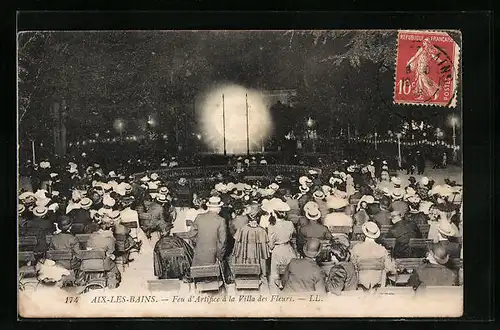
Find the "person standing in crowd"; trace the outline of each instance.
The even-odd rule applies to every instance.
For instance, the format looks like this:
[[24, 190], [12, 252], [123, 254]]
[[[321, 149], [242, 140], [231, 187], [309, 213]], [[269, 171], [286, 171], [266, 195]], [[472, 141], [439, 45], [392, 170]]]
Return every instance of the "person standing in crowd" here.
[[434, 243], [424, 265], [414, 270], [407, 284], [415, 290], [423, 289], [427, 286], [454, 286], [459, 285], [458, 270], [456, 266], [450, 261], [450, 257], [445, 247], [440, 243]]
[[162, 194], [157, 194], [155, 199], [148, 204], [147, 209], [147, 213], [144, 214], [144, 221], [141, 223], [141, 227], [145, 233], [147, 238], [152, 237], [152, 234], [156, 232], [158, 234], [162, 229], [166, 227], [167, 221], [165, 217], [164, 204], [168, 202], [167, 197]]
[[248, 223], [237, 229], [234, 235], [234, 246], [230, 260], [231, 260], [231, 264], [256, 264], [260, 265], [260, 271], [261, 281], [268, 275], [267, 262], [271, 255], [269, 248], [269, 238], [266, 230], [258, 225], [258, 205], [255, 206], [248, 206], [244, 216], [248, 218]]
[[396, 258], [403, 258], [418, 257], [420, 256], [418, 251], [412, 251], [409, 245], [410, 239], [415, 238], [422, 238], [421, 233], [416, 223], [412, 222], [407, 219], [404, 219], [399, 211], [392, 211], [391, 214], [391, 218], [393, 225], [389, 230], [386, 236], [388, 238], [396, 238], [395, 246], [393, 250], [393, 256]]
[[279, 265], [287, 265], [291, 259], [296, 258], [296, 254], [290, 242], [295, 232], [295, 228], [292, 222], [286, 220], [286, 214], [290, 209], [290, 207], [280, 199], [275, 198], [270, 201], [270, 208], [272, 211], [272, 215], [270, 219], [270, 226], [268, 227], [269, 245], [271, 253], [271, 268], [270, 275], [272, 280], [279, 281], [279, 275], [278, 271]]
[[187, 234], [187, 238], [194, 240], [195, 246], [192, 266], [199, 266], [212, 265], [222, 261], [226, 251], [226, 243], [227, 237], [225, 220], [219, 214], [223, 204], [220, 197], [213, 196], [208, 199], [207, 206], [207, 213], [204, 213], [197, 216], [190, 230]]
[[316, 258], [319, 254], [321, 249], [321, 242], [317, 239], [313, 238], [308, 240], [303, 249], [304, 259], [292, 258], [285, 269], [283, 280], [283, 291], [288, 293], [297, 292], [314, 292], [320, 294], [326, 293], [325, 280], [324, 274], [316, 262]]
[[300, 253], [306, 241], [312, 238], [316, 238], [322, 240], [329, 240], [333, 238], [329, 230], [326, 226], [317, 222], [321, 219], [321, 213], [319, 209], [315, 208], [308, 208], [306, 211], [306, 217], [310, 222], [306, 225], [300, 228], [297, 237], [297, 249]]
[[424, 156], [419, 152], [421, 151], [417, 151], [417, 156], [416, 154], [417, 162], [417, 174], [419, 175], [423, 175], [425, 170], [425, 160]]
[[348, 291], [357, 290], [358, 284], [358, 274], [354, 264], [350, 260], [351, 253], [344, 245], [333, 241], [329, 249], [334, 266], [330, 270], [326, 282], [326, 286], [327, 292], [338, 295], [343, 291]]
[[446, 152], [443, 152], [441, 162], [441, 168], [445, 169], [447, 166], [448, 161], [447, 160], [447, 156]]
[[100, 229], [97, 231], [91, 234], [87, 242], [87, 250], [104, 250], [105, 252], [106, 258], [104, 262], [105, 275], [107, 279], [107, 287], [111, 289], [118, 287], [121, 281], [121, 275], [115, 262], [115, 256], [114, 254], [116, 241], [114, 237], [112, 229], [114, 226], [114, 222], [106, 214], [100, 223]]
[[[194, 255], [194, 251], [192, 247], [181, 238], [170, 232], [173, 227], [173, 224], [169, 223], [161, 230], [161, 236], [154, 246], [154, 275], [159, 279], [182, 279], [187, 282], [190, 277], [190, 269]], [[182, 249], [182, 255], [171, 255], [169, 251], [173, 249]]]
[[385, 284], [383, 282], [385, 278], [384, 273], [396, 273], [396, 267], [386, 248], [375, 241], [380, 235], [380, 230], [375, 222], [367, 222], [361, 227], [365, 238], [364, 242], [355, 245], [351, 251], [351, 260], [358, 270], [360, 264], [365, 260], [381, 259], [384, 264], [384, 271], [372, 270], [364, 270], [358, 272], [359, 280], [359, 285], [368, 290]]

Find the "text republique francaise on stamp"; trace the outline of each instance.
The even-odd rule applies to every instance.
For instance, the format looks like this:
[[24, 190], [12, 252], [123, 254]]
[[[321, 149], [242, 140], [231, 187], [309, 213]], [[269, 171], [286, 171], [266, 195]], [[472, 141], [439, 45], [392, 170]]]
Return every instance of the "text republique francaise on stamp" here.
[[394, 97], [394, 104], [401, 104], [427, 105], [436, 106], [455, 107], [457, 99], [458, 67], [460, 48], [456, 41], [447, 32], [421, 31], [398, 31], [397, 52]]

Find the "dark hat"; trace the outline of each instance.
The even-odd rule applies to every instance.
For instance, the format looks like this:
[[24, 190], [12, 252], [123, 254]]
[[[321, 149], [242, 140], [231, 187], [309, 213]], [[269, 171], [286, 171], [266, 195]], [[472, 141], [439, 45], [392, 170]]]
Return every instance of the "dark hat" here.
[[314, 258], [319, 255], [321, 248], [321, 242], [319, 239], [315, 238], [310, 238], [304, 246], [303, 251], [305, 255], [311, 258]]
[[72, 220], [69, 216], [63, 215], [59, 217], [59, 223], [58, 225], [60, 230], [65, 231], [69, 230], [71, 228], [72, 224]]

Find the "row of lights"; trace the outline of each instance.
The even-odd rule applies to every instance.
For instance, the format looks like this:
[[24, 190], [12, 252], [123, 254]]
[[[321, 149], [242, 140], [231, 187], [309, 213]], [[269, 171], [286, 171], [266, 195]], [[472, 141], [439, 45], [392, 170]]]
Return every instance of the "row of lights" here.
[[[433, 146], [445, 146], [446, 148], [458, 150], [461, 148], [458, 145], [454, 147], [452, 147], [454, 146], [443, 141], [438, 141], [418, 140], [420, 141], [408, 142], [401, 142], [401, 145], [410, 146], [424, 145], [425, 144]], [[373, 139], [359, 138], [353, 138], [353, 140], [359, 141], [365, 143], [370, 143], [374, 144], [375, 143]], [[397, 140], [393, 139], [384, 139], [380, 140], [377, 140], [377, 143], [397, 143]]]
[[[99, 140], [93, 139], [84, 140], [84, 141], [71, 142], [68, 144], [70, 147], [74, 145], [77, 146], [82, 145], [84, 146], [88, 144], [93, 144], [98, 142], [105, 143], [114, 143], [120, 140], [120, 138], [107, 138]], [[126, 141], [139, 141], [145, 138], [145, 136], [144, 135], [138, 136], [132, 135], [134, 136], [128, 136], [123, 139]], [[202, 135], [198, 133], [199, 134], [194, 134], [198, 140], [202, 140]], [[165, 134], [161, 137], [165, 140], [169, 139], [168, 138], [168, 135], [166, 134]], [[99, 137], [99, 133], [95, 133], [95, 137]]]

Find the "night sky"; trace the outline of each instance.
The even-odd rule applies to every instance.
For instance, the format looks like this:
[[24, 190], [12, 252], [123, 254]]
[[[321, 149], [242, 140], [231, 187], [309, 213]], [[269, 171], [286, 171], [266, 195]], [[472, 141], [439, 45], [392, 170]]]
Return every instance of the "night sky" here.
[[117, 118], [125, 119], [131, 132], [151, 113], [158, 117], [160, 128], [165, 129], [183, 113], [191, 113], [195, 96], [217, 83], [230, 82], [257, 89], [294, 89], [298, 90], [296, 114], [302, 117], [313, 116], [319, 122], [342, 125], [349, 121], [361, 131], [386, 130], [408, 117], [427, 120], [439, 125], [453, 110], [442, 108], [436, 110], [428, 107], [396, 106], [392, 104], [396, 32], [292, 31], [178, 31], [172, 32], [27, 32], [19, 36], [19, 109], [21, 119], [20, 132], [38, 136], [46, 133], [51, 124], [49, 109], [53, 98], [64, 98], [68, 105], [68, 132], [83, 136], [112, 129], [112, 123]]

